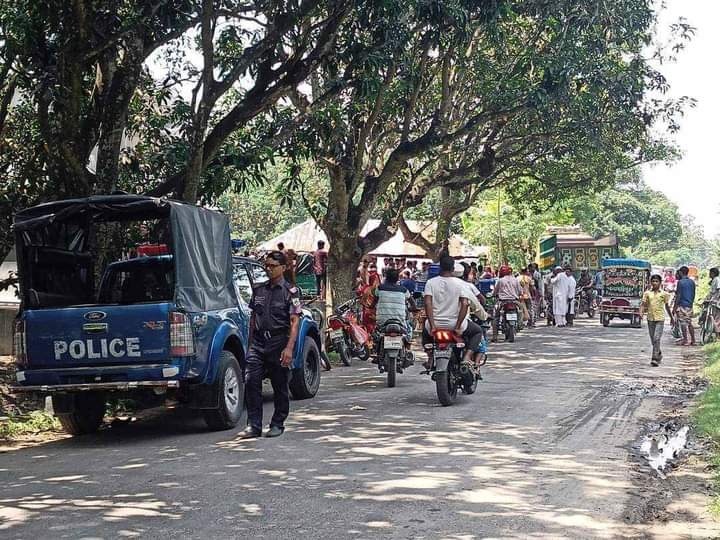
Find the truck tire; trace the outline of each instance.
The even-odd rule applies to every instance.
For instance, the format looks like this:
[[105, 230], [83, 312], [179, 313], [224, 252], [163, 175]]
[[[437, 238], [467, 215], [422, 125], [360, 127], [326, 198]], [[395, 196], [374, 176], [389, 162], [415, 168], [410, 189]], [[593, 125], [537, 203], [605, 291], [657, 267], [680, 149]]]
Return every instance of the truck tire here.
[[314, 397], [319, 389], [321, 372], [320, 367], [320, 354], [316, 342], [310, 337], [306, 337], [303, 346], [303, 363], [302, 367], [291, 370], [291, 377], [289, 387], [293, 398], [297, 400], [306, 399]]
[[204, 421], [210, 429], [218, 431], [230, 429], [236, 426], [246, 414], [245, 399], [245, 388], [243, 374], [236, 357], [232, 352], [225, 350], [221, 353], [217, 378], [213, 385], [213, 392], [219, 408], [203, 410]]
[[102, 423], [105, 414], [106, 406], [105, 394], [100, 392], [85, 392], [74, 395], [74, 411], [67, 413], [59, 413], [56, 415], [64, 430], [71, 435], [82, 435], [96, 432]]

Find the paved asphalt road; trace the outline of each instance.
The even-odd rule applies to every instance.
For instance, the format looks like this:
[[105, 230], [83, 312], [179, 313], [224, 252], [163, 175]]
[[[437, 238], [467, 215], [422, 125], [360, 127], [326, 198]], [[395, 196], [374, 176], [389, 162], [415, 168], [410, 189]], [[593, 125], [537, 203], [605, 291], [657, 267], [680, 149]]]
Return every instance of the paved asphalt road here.
[[673, 348], [666, 351], [665, 366], [649, 369], [646, 332], [619, 325], [604, 329], [595, 322], [582, 321], [574, 328], [523, 331], [515, 344], [496, 344], [476, 395], [460, 397], [455, 407], [439, 407], [433, 382], [416, 368], [398, 378], [398, 388], [388, 389], [374, 366], [362, 363], [325, 373], [317, 399], [293, 403], [285, 436], [272, 440], [236, 441], [235, 432], [204, 432], [202, 421], [174, 413], [81, 437], [0, 454], [0, 538], [140, 537], [145, 538], [437, 538], [468, 539], [489, 537], [576, 538], [624, 536], [629, 529], [623, 520], [635, 490], [633, 476], [642, 465], [630, 455], [646, 423], [664, 407], [662, 399], [636, 390], [695, 369]]

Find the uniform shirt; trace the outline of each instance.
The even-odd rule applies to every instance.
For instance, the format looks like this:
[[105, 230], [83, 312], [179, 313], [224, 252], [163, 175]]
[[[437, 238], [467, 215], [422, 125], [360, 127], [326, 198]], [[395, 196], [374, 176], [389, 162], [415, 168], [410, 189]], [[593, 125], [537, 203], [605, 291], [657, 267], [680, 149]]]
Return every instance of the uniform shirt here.
[[[460, 299], [465, 298], [470, 302], [471, 294], [464, 281], [456, 277], [452, 277], [436, 276], [428, 280], [425, 286], [424, 295], [432, 297], [433, 317], [437, 328], [442, 329], [454, 329], [456, 325], [460, 309]], [[467, 327], [467, 316], [460, 329], [463, 333]], [[426, 321], [426, 327], [429, 331], [429, 322]]]
[[643, 295], [642, 302], [647, 312], [647, 317], [648, 321], [664, 321], [665, 317], [665, 306], [669, 299], [669, 294], [663, 290], [659, 290], [656, 292], [652, 290], [647, 290]]
[[691, 308], [693, 305], [695, 298], [695, 282], [689, 278], [685, 277], [677, 283], [676, 295], [677, 295], [676, 305], [680, 307]]
[[376, 316], [377, 326], [380, 327], [387, 321], [393, 319], [403, 322], [407, 319], [407, 302], [411, 296], [407, 289], [403, 285], [383, 283], [376, 289], [374, 293], [378, 300], [376, 307]]
[[255, 316], [255, 330], [262, 332], [279, 332], [290, 329], [290, 316], [295, 315], [300, 315], [302, 311], [298, 289], [283, 279], [274, 285], [269, 282], [255, 286], [249, 306]]

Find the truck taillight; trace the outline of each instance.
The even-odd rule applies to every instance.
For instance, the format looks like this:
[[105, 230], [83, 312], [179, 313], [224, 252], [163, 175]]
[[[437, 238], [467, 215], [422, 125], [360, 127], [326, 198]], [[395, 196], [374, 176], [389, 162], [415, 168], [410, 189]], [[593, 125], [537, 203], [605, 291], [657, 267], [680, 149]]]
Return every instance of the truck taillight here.
[[176, 312], [170, 312], [170, 355], [176, 357], [192, 356], [195, 353], [192, 327], [190, 319], [187, 314]]
[[14, 359], [18, 367], [24, 366], [27, 361], [26, 334], [25, 329], [25, 320], [15, 320], [15, 327], [13, 345], [13, 353]]

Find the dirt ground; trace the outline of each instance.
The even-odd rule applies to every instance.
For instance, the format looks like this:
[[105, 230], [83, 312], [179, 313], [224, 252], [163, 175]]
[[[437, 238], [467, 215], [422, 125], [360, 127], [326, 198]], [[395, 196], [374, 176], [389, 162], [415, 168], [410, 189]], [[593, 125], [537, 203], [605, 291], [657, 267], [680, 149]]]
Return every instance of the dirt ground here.
[[238, 441], [235, 431], [208, 433], [198, 419], [178, 411], [146, 420], [106, 428], [94, 436], [13, 445], [0, 454], [0, 523], [11, 536], [23, 537], [66, 534], [76, 536], [166, 538], [208, 537], [319, 538], [443, 538], [468, 540], [482, 538], [719, 538], [720, 526], [708, 512], [713, 471], [708, 466], [708, 445], [691, 431], [688, 446], [662, 475], [652, 469], [640, 448], [645, 436], [663, 428], [687, 425], [692, 402], [706, 385], [697, 375], [704, 361], [700, 352], [674, 346], [667, 335], [664, 345], [665, 359], [661, 368], [650, 369], [647, 332], [615, 325], [607, 328], [583, 319], [575, 329], [539, 329], [522, 332], [515, 344], [495, 344], [476, 395], [462, 396], [453, 407], [439, 407], [432, 382], [416, 366], [398, 378], [398, 388], [388, 389], [374, 366], [359, 362], [324, 373], [320, 392], [314, 400], [294, 402], [285, 435], [274, 440]]

